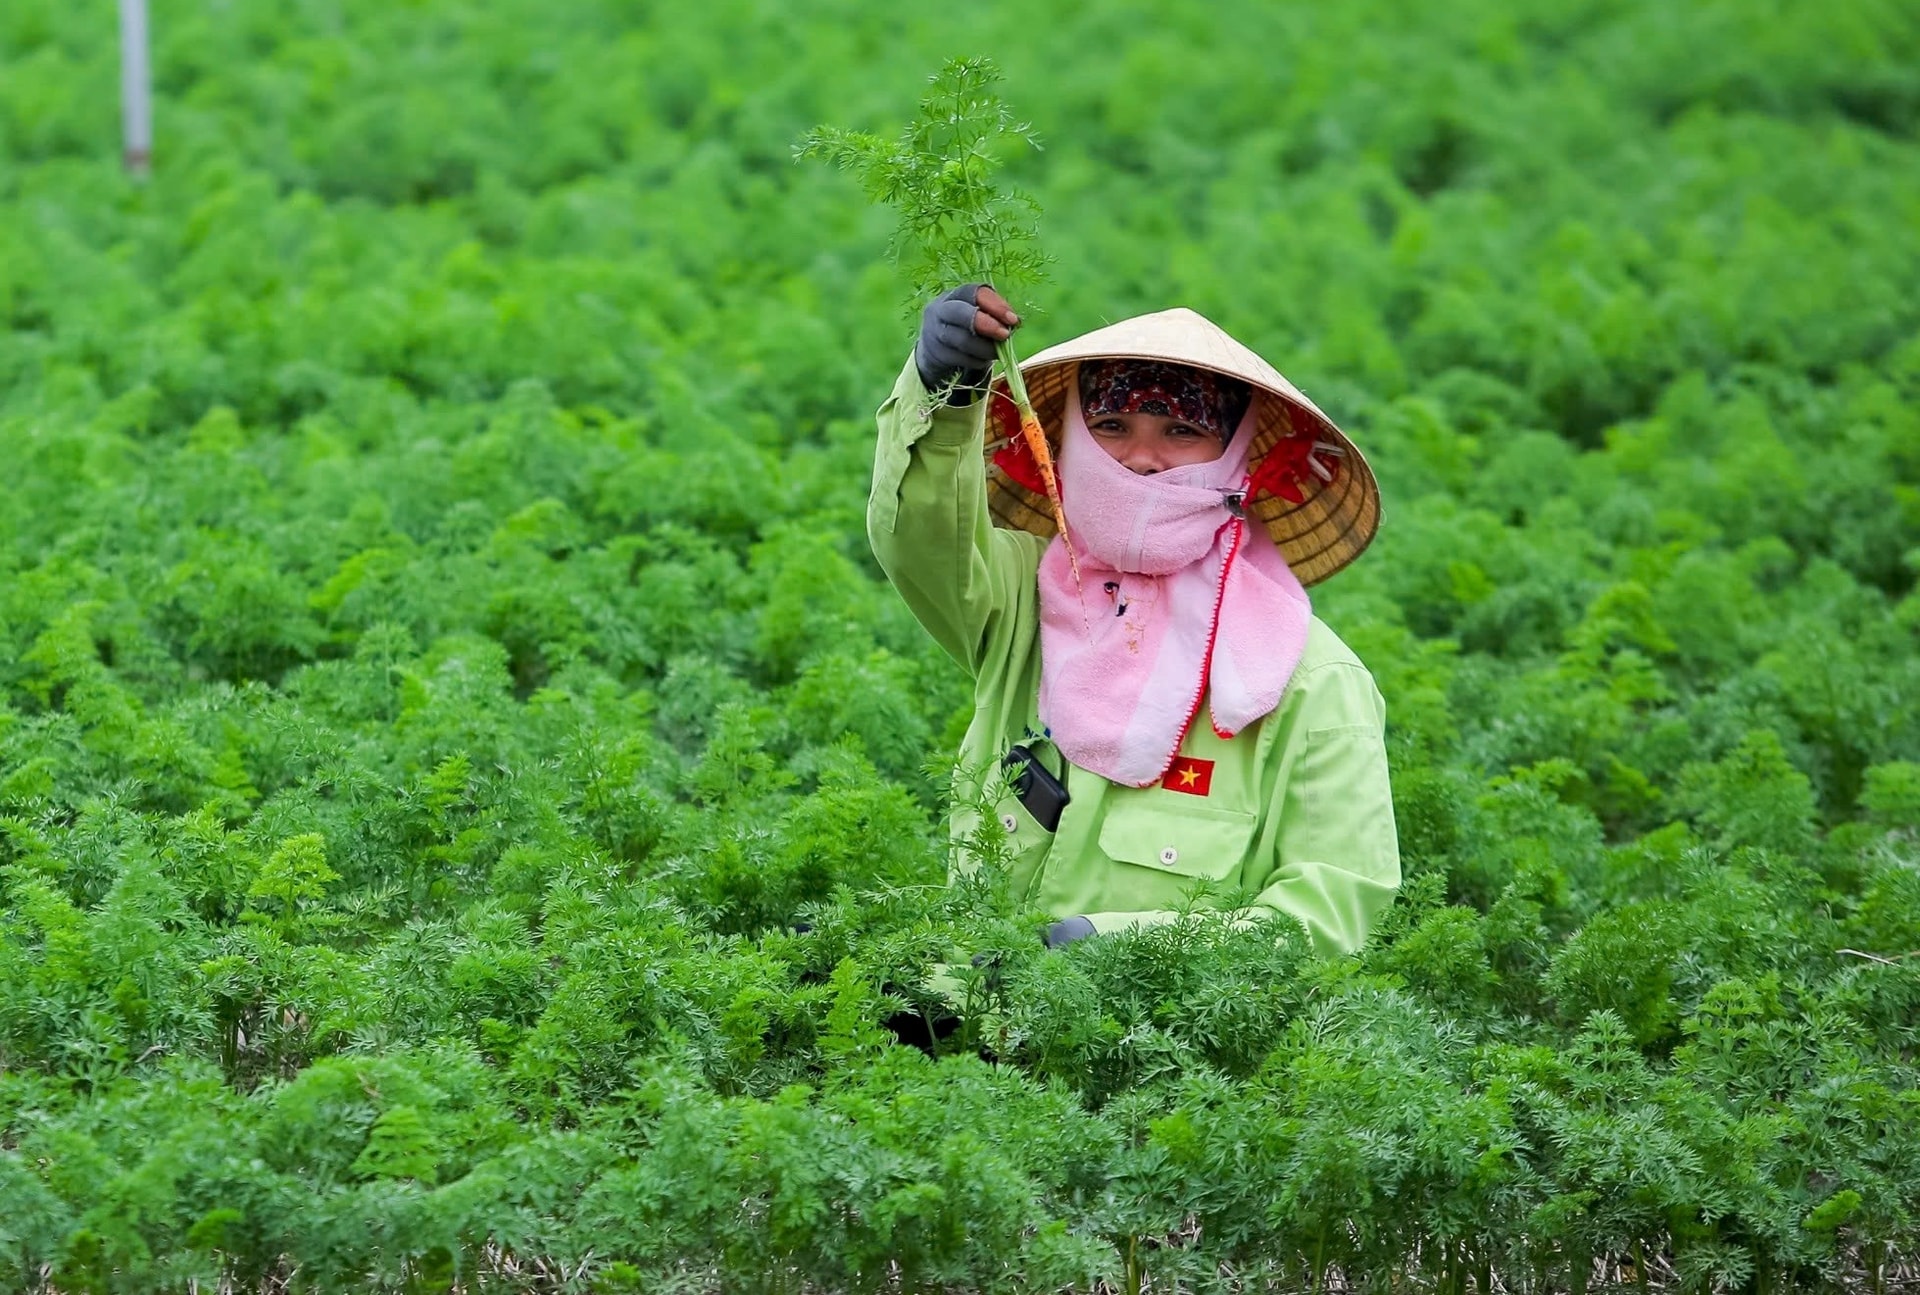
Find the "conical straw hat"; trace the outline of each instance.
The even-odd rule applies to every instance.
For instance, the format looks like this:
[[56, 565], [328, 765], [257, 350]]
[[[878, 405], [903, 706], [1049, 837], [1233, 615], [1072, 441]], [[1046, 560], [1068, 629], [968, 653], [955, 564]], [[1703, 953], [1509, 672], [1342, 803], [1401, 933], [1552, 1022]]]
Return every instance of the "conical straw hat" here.
[[[1196, 311], [1177, 308], [1124, 320], [1040, 352], [1020, 365], [1036, 414], [1055, 450], [1059, 447], [1065, 402], [1076, 364], [1089, 359], [1131, 358], [1178, 362], [1237, 378], [1254, 387], [1252, 472], [1277, 448], [1305, 466], [1293, 478], [1300, 504], [1264, 490], [1246, 502], [1248, 514], [1263, 523], [1298, 579], [1307, 586], [1327, 578], [1357, 558], [1373, 539], [1381, 518], [1377, 480], [1360, 452], [1319, 408], [1273, 367]], [[991, 403], [1003, 434], [987, 443], [989, 504], [996, 523], [1050, 538], [1056, 531], [1046, 497], [1012, 480], [991, 458], [1018, 428], [1004, 378], [995, 379]]]

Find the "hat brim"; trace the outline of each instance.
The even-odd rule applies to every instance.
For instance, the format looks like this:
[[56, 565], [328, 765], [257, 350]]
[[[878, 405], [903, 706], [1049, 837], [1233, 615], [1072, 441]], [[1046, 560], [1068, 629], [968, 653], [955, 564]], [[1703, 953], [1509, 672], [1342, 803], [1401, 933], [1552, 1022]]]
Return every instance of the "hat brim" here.
[[[1248, 465], [1252, 472], [1284, 441], [1296, 462], [1311, 445], [1319, 471], [1302, 470], [1293, 476], [1289, 489], [1300, 501], [1263, 491], [1247, 502], [1247, 513], [1262, 523], [1303, 586], [1323, 581], [1359, 557], [1378, 532], [1381, 510], [1378, 483], [1359, 448], [1309, 399], [1267, 363], [1198, 313], [1182, 308], [1129, 319], [1040, 352], [1020, 366], [1036, 415], [1056, 450], [1064, 423], [1064, 407], [1076, 365], [1090, 359], [1147, 359], [1186, 364], [1246, 381], [1255, 391], [1250, 417], [1254, 438]], [[1014, 481], [992, 460], [1017, 425], [1003, 376], [994, 380], [988, 402], [1003, 435], [987, 440], [989, 507], [997, 524], [1051, 538], [1056, 531], [1046, 496]]]

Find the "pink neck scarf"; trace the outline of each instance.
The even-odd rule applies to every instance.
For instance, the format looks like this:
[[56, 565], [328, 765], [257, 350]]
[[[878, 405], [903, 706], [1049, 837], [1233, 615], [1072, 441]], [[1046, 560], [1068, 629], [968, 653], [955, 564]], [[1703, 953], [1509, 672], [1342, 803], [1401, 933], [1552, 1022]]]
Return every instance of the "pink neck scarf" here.
[[1038, 713], [1067, 759], [1118, 784], [1143, 788], [1164, 777], [1206, 695], [1215, 732], [1228, 738], [1273, 710], [1304, 649], [1311, 611], [1308, 596], [1262, 526], [1235, 515], [1229, 496], [1246, 492], [1253, 417], [1250, 409], [1221, 459], [1147, 475], [1135, 474], [1109, 455], [1085, 427], [1077, 379], [1068, 390], [1059, 468], [1063, 504], [1084, 580], [1084, 600], [1073, 584], [1063, 539], [1056, 536], [1039, 564], [1042, 663]]

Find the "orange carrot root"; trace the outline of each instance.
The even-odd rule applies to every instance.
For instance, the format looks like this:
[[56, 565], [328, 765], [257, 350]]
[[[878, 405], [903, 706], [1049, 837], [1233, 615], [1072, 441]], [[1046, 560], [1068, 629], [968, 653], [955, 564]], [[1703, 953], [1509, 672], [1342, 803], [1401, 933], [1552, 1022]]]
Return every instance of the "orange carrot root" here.
[[1084, 604], [1084, 591], [1076, 555], [1070, 541], [1053, 460], [1045, 433], [1030, 406], [1020, 405], [1019, 412], [1022, 438], [1040, 470], [1056, 527], [1063, 540], [1068, 541], [1065, 546], [1076, 589], [1081, 592]]

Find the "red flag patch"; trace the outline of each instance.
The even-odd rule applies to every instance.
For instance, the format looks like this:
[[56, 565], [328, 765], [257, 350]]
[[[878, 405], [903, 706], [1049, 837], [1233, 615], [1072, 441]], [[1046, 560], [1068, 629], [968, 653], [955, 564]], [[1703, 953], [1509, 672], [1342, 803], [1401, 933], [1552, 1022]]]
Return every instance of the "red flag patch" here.
[[1167, 790], [1205, 797], [1210, 795], [1211, 778], [1214, 766], [1214, 761], [1179, 755], [1163, 778], [1161, 784]]

